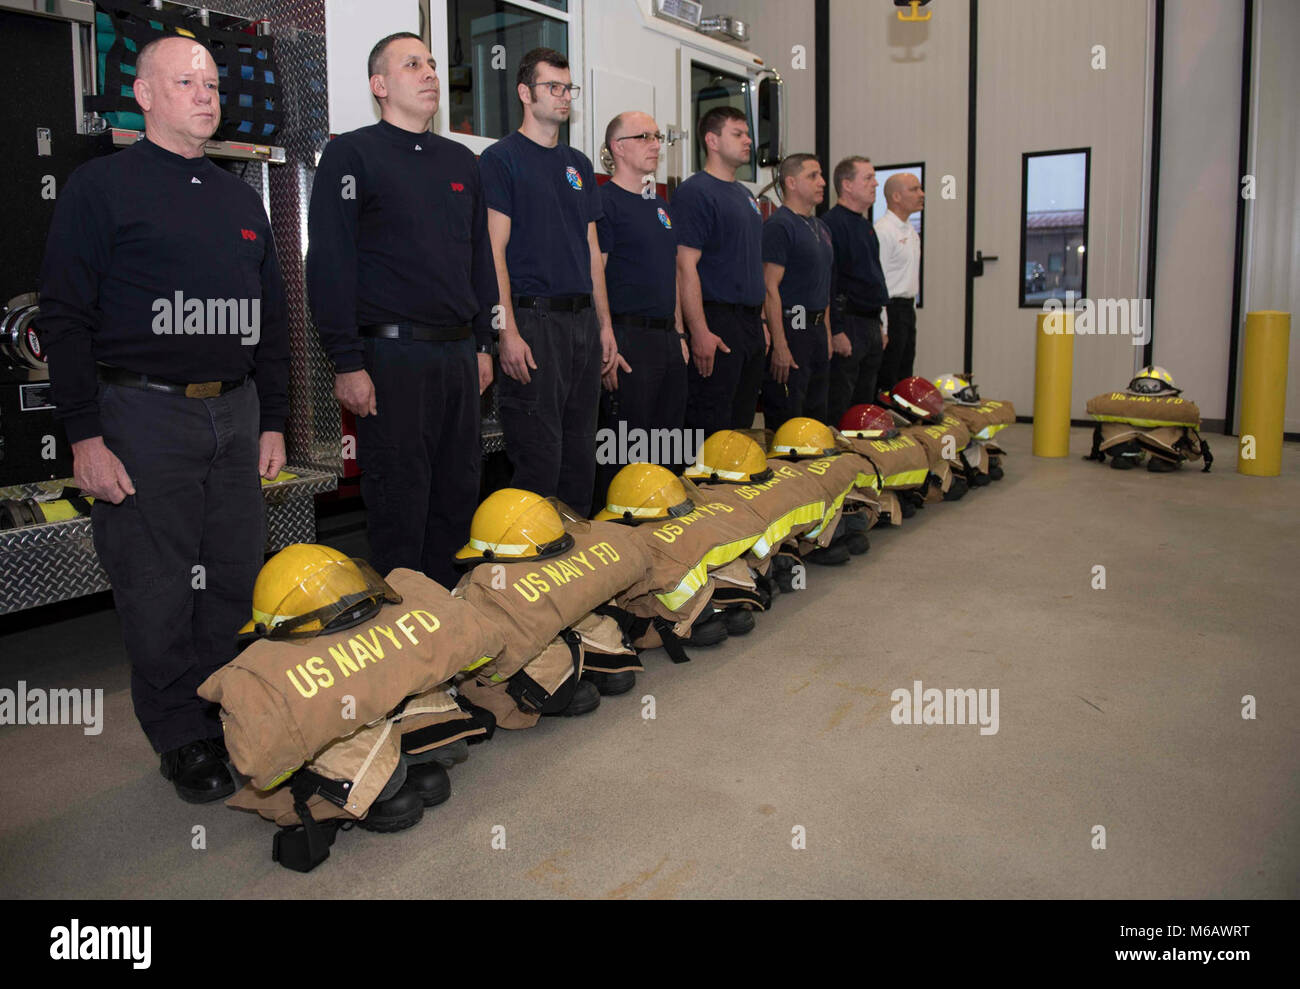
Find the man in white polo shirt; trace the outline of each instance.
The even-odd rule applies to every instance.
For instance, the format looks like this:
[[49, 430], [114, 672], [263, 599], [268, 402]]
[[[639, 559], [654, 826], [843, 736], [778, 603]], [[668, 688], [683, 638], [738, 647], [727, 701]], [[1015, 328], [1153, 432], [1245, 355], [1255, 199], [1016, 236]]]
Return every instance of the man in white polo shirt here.
[[887, 312], [888, 341], [885, 348], [877, 381], [877, 389], [884, 392], [901, 380], [912, 376], [916, 341], [915, 298], [919, 292], [919, 278], [921, 251], [920, 236], [907, 220], [910, 215], [923, 209], [925, 195], [917, 175], [899, 172], [886, 180], [884, 192], [888, 211], [874, 224], [880, 246], [880, 261], [885, 276], [889, 297]]

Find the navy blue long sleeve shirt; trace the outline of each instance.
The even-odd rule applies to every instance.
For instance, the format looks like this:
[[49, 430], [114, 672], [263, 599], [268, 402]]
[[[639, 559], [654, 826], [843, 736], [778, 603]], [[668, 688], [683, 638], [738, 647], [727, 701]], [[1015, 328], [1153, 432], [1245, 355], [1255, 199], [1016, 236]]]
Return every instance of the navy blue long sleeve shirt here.
[[371, 324], [413, 322], [436, 326], [471, 325], [480, 344], [490, 343], [496, 336], [491, 317], [499, 299], [479, 170], [473, 155], [466, 147], [430, 132], [414, 133], [383, 121], [336, 137], [325, 148], [315, 176], [309, 212], [309, 247], [306, 264], [310, 308], [324, 347], [339, 374], [363, 368], [363, 345], [357, 327]]
[[144, 139], [117, 153], [88, 162], [75, 171], [60, 194], [48, 237], [39, 285], [40, 311], [36, 324], [48, 357], [52, 396], [70, 442], [102, 435], [97, 396], [97, 362], [181, 384], [254, 376], [261, 403], [261, 430], [282, 432], [288, 415], [289, 345], [284, 289], [267, 213], [253, 188], [204, 157], [186, 159]]
[[837, 292], [856, 308], [869, 310], [885, 306], [889, 299], [885, 277], [881, 265], [878, 238], [870, 219], [838, 204], [825, 214], [824, 219], [831, 231], [837, 279]]

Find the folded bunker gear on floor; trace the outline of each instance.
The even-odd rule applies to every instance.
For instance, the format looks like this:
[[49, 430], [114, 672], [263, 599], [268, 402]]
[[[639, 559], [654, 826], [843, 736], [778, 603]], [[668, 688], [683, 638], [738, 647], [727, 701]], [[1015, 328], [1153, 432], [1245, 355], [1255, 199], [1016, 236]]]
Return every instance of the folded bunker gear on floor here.
[[[1208, 444], [1199, 434], [1200, 418], [1196, 404], [1179, 396], [1176, 390], [1171, 392], [1172, 379], [1139, 376], [1135, 381], [1155, 381], [1163, 394], [1134, 395], [1129, 391], [1104, 393], [1089, 400], [1085, 409], [1096, 421], [1091, 452], [1085, 459], [1104, 461], [1107, 453], [1117, 460], [1122, 457], [1137, 459], [1144, 451], [1173, 468], [1187, 461], [1204, 460], [1203, 472], [1209, 472], [1214, 460]], [[1167, 375], [1162, 369], [1149, 369]]]
[[[504, 644], [465, 676], [457, 689], [471, 702], [492, 712], [503, 729], [534, 725], [550, 704], [576, 689], [584, 668], [584, 635], [573, 628], [644, 576], [651, 562], [642, 541], [624, 527], [608, 522], [586, 522], [560, 503], [517, 489], [503, 489], [488, 497], [476, 512], [469, 543], [457, 557], [474, 565], [457, 586], [453, 595], [474, 607], [500, 634]], [[641, 668], [627, 657], [633, 650], [603, 652], [595, 647], [596, 637], [587, 635], [593, 657], [590, 668], [606, 673]]]
[[[386, 585], [398, 603], [388, 596], [372, 615], [335, 632], [322, 631], [332, 624], [329, 614], [354, 614], [356, 607], [347, 594], [332, 603], [296, 584], [299, 614], [277, 613], [286, 620], [270, 627], [270, 637], [258, 639], [198, 688], [201, 697], [220, 704], [226, 743], [233, 763], [259, 790], [273, 787], [329, 745], [392, 713], [406, 698], [432, 690], [502, 648], [502, 637], [485, 615], [422, 574], [400, 568], [389, 575]], [[339, 582], [337, 576], [321, 575], [308, 590]], [[291, 638], [276, 638], [280, 626]], [[342, 574], [355, 578], [359, 569]]]

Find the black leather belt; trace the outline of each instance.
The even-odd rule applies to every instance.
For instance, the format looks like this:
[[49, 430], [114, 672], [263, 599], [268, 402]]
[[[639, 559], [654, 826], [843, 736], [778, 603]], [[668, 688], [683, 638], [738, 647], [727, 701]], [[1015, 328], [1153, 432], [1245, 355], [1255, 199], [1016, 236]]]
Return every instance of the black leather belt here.
[[98, 378], [105, 383], [151, 391], [180, 395], [190, 398], [213, 398], [240, 387], [250, 379], [248, 375], [232, 380], [189, 383], [177, 383], [142, 374], [131, 372], [109, 365], [99, 364], [98, 369]]
[[[812, 316], [811, 325], [816, 326], [821, 324], [825, 317], [825, 309], [812, 311]], [[787, 319], [793, 319], [797, 312], [793, 310], [783, 310], [783, 316]], [[807, 310], [804, 314], [807, 315]]]
[[398, 324], [372, 324], [359, 327], [359, 334], [364, 337], [405, 340], [446, 342], [466, 339], [472, 335], [472, 329], [469, 325], [451, 326], [435, 326], [417, 323], [402, 323]]
[[547, 311], [580, 312], [592, 306], [592, 298], [590, 294], [582, 295], [548, 297], [534, 296], [515, 296], [512, 303], [516, 309], [533, 309]]
[[891, 297], [889, 301], [892, 304], [904, 304], [914, 305], [915, 300], [914, 297]]
[[872, 307], [866, 308], [860, 307], [846, 300], [843, 304], [843, 312], [849, 315], [861, 318], [879, 318], [881, 307]]
[[762, 305], [749, 305], [733, 303], [705, 301], [703, 306], [718, 309], [724, 309], [753, 318], [754, 317], [760, 317], [762, 313]]
[[611, 320], [613, 325], [643, 329], [664, 330], [675, 330], [676, 323], [674, 318], [658, 318], [629, 315], [612, 315]]

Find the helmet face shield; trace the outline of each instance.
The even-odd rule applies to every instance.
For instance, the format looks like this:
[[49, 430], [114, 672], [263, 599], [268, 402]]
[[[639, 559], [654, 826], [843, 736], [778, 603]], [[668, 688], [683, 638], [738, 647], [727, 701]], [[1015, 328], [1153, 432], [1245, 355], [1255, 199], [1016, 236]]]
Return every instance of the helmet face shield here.
[[1149, 366], [1142, 369], [1130, 383], [1127, 389], [1128, 393], [1137, 396], [1175, 396], [1181, 394], [1181, 390], [1177, 387], [1171, 374], [1163, 368], [1158, 366]]
[[288, 589], [271, 614], [255, 613], [255, 619], [267, 627], [267, 637], [274, 639], [310, 638], [356, 625], [377, 613], [384, 603], [400, 604], [402, 598], [365, 560], [353, 558], [313, 570]]

